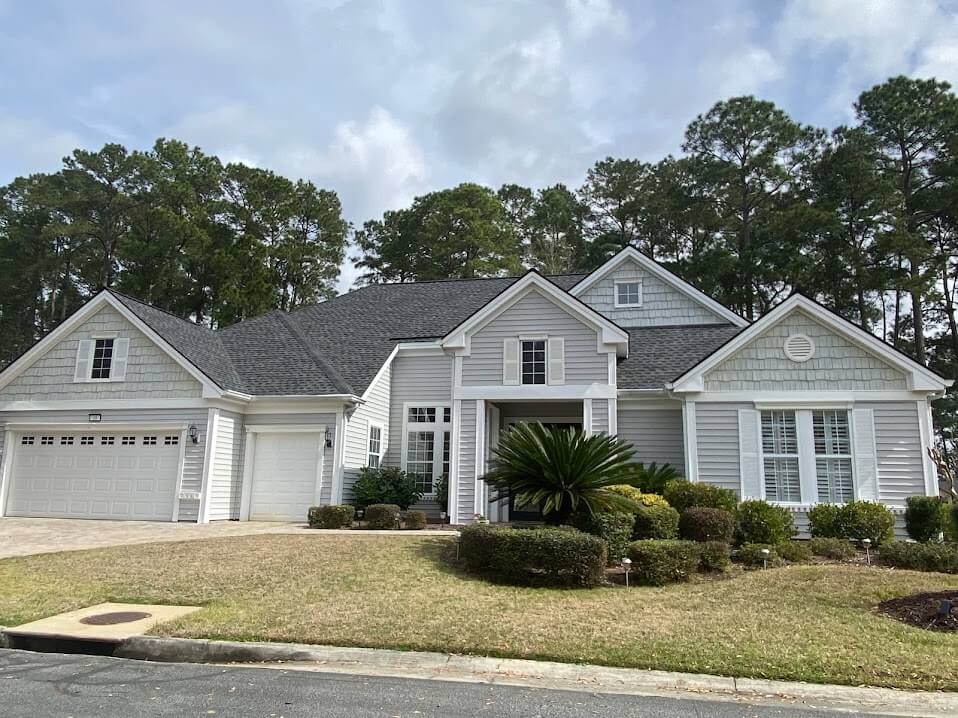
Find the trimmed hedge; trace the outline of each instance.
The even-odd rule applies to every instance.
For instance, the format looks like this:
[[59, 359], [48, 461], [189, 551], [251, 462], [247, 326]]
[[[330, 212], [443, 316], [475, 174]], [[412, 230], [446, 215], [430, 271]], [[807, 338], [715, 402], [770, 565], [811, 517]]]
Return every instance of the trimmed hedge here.
[[308, 523], [310, 528], [325, 529], [332, 529], [351, 528], [355, 510], [352, 505], [328, 505], [310, 507], [308, 511]]
[[905, 525], [909, 536], [919, 542], [936, 541], [943, 530], [943, 514], [941, 510], [941, 501], [938, 497], [920, 496], [911, 496], [906, 498]]
[[678, 479], [667, 482], [663, 492], [663, 496], [670, 506], [676, 509], [680, 514], [690, 507], [704, 507], [721, 509], [731, 512], [735, 511], [737, 503], [737, 497], [734, 491], [703, 483], [695, 483]]
[[808, 563], [812, 557], [812, 551], [809, 545], [805, 542], [801, 541], [790, 540], [776, 544], [775, 550], [779, 557], [789, 563]]
[[[737, 560], [745, 566], [762, 568], [766, 563], [770, 567], [781, 565], [782, 561], [773, 545], [761, 543], [747, 543], [740, 546], [736, 554]], [[766, 557], [762, 552], [763, 549], [768, 549], [769, 553]]]
[[629, 557], [632, 562], [632, 574], [637, 584], [659, 586], [674, 582], [685, 581], [698, 570], [701, 558], [701, 550], [699, 544], [691, 541], [671, 540], [639, 540], [629, 545]]
[[653, 505], [640, 507], [635, 514], [632, 538], [639, 540], [650, 539], [658, 539], [662, 540], [675, 539], [678, 535], [680, 517], [678, 512], [670, 506]]
[[784, 507], [772, 505], [762, 500], [750, 500], [740, 503], [737, 512], [739, 541], [744, 544], [777, 544], [790, 540], [795, 532], [794, 520], [792, 514]]
[[735, 537], [736, 522], [734, 517], [730, 512], [720, 509], [704, 507], [690, 507], [680, 515], [679, 530], [681, 538], [697, 542], [716, 541], [726, 543], [731, 543]]
[[602, 539], [580, 531], [553, 528], [515, 529], [508, 527], [475, 524], [462, 528], [460, 539], [460, 556], [469, 570], [485, 575], [494, 580], [517, 585], [552, 585], [588, 587], [603, 583], [607, 559], [606, 543]]
[[352, 487], [353, 504], [360, 508], [378, 504], [397, 505], [404, 510], [419, 502], [424, 492], [418, 487], [415, 475], [407, 473], [396, 467], [381, 466], [376, 468], [363, 467]]
[[840, 506], [833, 504], [822, 503], [811, 507], [807, 512], [807, 516], [810, 526], [810, 532], [812, 537], [830, 538], [842, 538], [842, 534], [839, 519]]
[[607, 545], [607, 556], [609, 563], [616, 563], [626, 555], [628, 545], [631, 540], [634, 526], [634, 515], [630, 514], [604, 512], [595, 514], [581, 513], [574, 515], [571, 523], [580, 530], [603, 539]]
[[879, 547], [879, 558], [882, 563], [899, 568], [920, 571], [933, 571], [947, 573], [958, 573], [958, 545], [952, 544], [944, 544], [897, 542], [891, 542]]
[[414, 510], [402, 512], [401, 516], [403, 524], [403, 528], [409, 530], [421, 530], [426, 528], [427, 522], [427, 516], [424, 511]]
[[731, 560], [731, 547], [728, 543], [717, 541], [708, 541], [700, 544], [700, 563], [699, 570], [705, 572], [719, 572], [724, 571], [730, 566]]
[[853, 557], [856, 553], [856, 548], [846, 540], [838, 538], [828, 537], [814, 537], [809, 542], [809, 547], [814, 555], [835, 560], [847, 559]]
[[373, 504], [366, 507], [365, 512], [365, 517], [368, 529], [398, 529], [400, 522], [400, 514], [401, 510], [399, 506], [394, 504]]
[[864, 501], [851, 501], [841, 505], [819, 504], [811, 508], [808, 513], [811, 535], [817, 537], [853, 539], [859, 541], [868, 538], [875, 545], [891, 541], [894, 533], [894, 517], [890, 510], [880, 503]]

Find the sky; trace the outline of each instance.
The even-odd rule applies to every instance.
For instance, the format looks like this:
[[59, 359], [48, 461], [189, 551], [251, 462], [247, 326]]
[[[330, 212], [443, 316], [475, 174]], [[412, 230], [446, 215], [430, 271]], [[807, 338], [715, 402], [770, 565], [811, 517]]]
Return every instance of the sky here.
[[[177, 138], [228, 161], [241, 161], [336, 190], [342, 201], [346, 218], [356, 225], [408, 204], [415, 196], [470, 180], [496, 187], [508, 181], [540, 188], [560, 182], [578, 188], [592, 163], [609, 155], [653, 161], [680, 151], [685, 126], [719, 100], [748, 93], [773, 101], [802, 123], [829, 128], [854, 121], [852, 103], [861, 91], [897, 74], [958, 82], [958, 0], [661, 0], [270, 0], [116, 1], [0, 0], [0, 185], [20, 175], [59, 169], [61, 158], [77, 147], [96, 149], [110, 141], [145, 150], [159, 137]], [[347, 260], [339, 288], [351, 286], [355, 273]]]

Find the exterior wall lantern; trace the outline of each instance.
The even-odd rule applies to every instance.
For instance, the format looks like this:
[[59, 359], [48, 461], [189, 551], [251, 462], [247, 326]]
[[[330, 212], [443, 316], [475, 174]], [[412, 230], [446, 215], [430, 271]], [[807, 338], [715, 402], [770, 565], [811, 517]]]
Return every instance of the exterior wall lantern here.
[[190, 439], [193, 444], [198, 444], [198, 430], [196, 425], [190, 425], [188, 429], [188, 435]]

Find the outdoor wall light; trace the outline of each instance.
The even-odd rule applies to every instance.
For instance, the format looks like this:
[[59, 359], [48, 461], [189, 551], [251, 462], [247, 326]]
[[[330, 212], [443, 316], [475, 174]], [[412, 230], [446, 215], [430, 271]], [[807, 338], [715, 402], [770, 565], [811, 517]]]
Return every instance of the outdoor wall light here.
[[190, 425], [188, 429], [188, 435], [193, 444], [198, 444], [198, 430], [196, 425]]
[[101, 422], [103, 416], [99, 413], [88, 413], [88, 421], [92, 423], [96, 423]]
[[332, 447], [332, 440], [333, 436], [331, 430], [328, 428], [326, 428], [324, 437], [325, 439], [325, 445], [328, 449]]

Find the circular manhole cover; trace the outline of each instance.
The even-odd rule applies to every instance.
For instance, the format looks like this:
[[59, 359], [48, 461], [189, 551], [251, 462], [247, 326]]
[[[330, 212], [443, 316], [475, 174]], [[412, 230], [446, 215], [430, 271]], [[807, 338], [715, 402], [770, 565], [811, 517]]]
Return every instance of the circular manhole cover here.
[[151, 617], [152, 614], [145, 612], [128, 611], [124, 612], [112, 612], [93, 615], [80, 619], [80, 623], [88, 625], [113, 625], [132, 622], [144, 619]]

